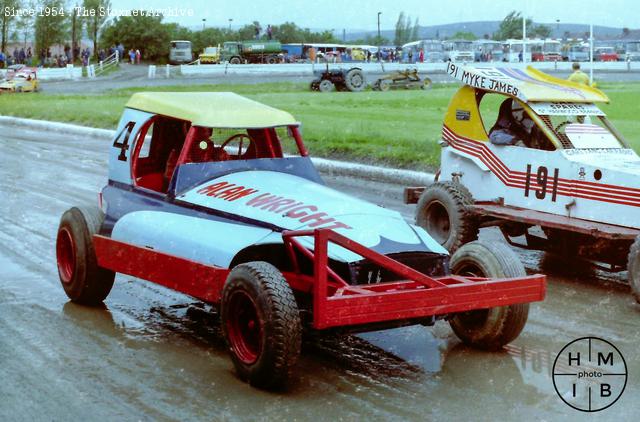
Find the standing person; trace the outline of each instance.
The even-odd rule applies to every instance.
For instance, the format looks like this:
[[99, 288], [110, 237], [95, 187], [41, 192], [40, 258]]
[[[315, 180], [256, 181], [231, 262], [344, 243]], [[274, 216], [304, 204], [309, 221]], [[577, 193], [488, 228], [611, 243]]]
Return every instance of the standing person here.
[[367, 63], [369, 63], [371, 60], [371, 51], [367, 49], [366, 58]]
[[257, 41], [260, 37], [261, 28], [259, 24], [260, 23], [256, 23], [254, 27], [255, 34], [255, 38]]
[[2, 51], [0, 51], [0, 68], [4, 68], [5, 66], [6, 57]]
[[119, 54], [119, 60], [121, 60], [121, 61], [125, 59], [124, 55], [125, 51], [125, 49], [122, 43], [118, 43], [117, 45], [117, 49]]
[[135, 58], [136, 64], [138, 64], [139, 66], [141, 59], [141, 53], [139, 49], [136, 49], [135, 52]]
[[413, 51], [411, 48], [408, 53], [408, 61], [410, 64], [413, 63]]
[[129, 54], [130, 63], [133, 64], [135, 64], [135, 51], [132, 49], [130, 49], [128, 54]]
[[590, 81], [589, 76], [585, 73], [581, 71], [580, 63], [574, 62], [572, 65], [573, 72], [568, 78], [569, 81], [588, 86], [590, 85]]
[[266, 31], [267, 31], [267, 36], [268, 40], [272, 40], [272, 38], [273, 34], [271, 25], [269, 24]]
[[420, 63], [424, 63], [424, 50], [422, 49], [420, 49], [419, 54], [419, 61]]

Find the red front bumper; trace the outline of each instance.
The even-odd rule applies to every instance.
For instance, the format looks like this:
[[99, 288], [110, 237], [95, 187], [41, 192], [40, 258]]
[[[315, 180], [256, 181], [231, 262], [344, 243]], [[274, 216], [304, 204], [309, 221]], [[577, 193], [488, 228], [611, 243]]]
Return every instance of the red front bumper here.
[[[433, 278], [425, 275], [390, 258], [369, 249], [333, 231], [321, 230], [284, 232], [283, 238], [295, 269], [297, 265], [294, 249], [297, 249], [314, 262], [314, 276], [306, 278], [298, 273], [294, 281], [288, 276], [289, 284], [298, 284], [299, 289], [305, 290], [305, 285], [313, 294], [313, 326], [317, 329], [344, 326], [351, 326], [389, 321], [413, 319], [544, 300], [546, 288], [546, 276], [535, 275], [518, 278], [502, 279], [470, 278], [453, 275]], [[402, 277], [403, 281], [365, 285], [350, 285], [329, 269], [327, 251], [329, 241], [337, 244]], [[314, 236], [314, 253], [303, 247], [295, 238], [302, 236]]]
[[[293, 290], [312, 295], [313, 328], [318, 329], [349, 326], [354, 327], [378, 323], [418, 319], [467, 311], [544, 300], [547, 281], [545, 275], [537, 275], [507, 279], [470, 278], [453, 275], [433, 278], [425, 275], [384, 255], [378, 253], [331, 230], [321, 229], [312, 231], [295, 231], [283, 233], [283, 240], [294, 271], [283, 273]], [[101, 267], [154, 282], [210, 303], [218, 303], [229, 269], [203, 264], [154, 250], [122, 242], [94, 234], [93, 241], [98, 263]], [[330, 241], [360, 255], [375, 264], [398, 275], [401, 281], [363, 285], [350, 285], [328, 267], [328, 245]], [[297, 261], [301, 255], [313, 262], [313, 276], [302, 274]], [[302, 236], [314, 236], [313, 252], [301, 245], [296, 238]]]

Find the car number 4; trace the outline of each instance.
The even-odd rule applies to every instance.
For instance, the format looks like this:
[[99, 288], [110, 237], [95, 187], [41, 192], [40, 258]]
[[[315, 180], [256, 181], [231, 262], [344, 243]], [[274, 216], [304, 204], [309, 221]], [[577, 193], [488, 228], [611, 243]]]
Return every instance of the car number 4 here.
[[[121, 131], [116, 138], [112, 146], [120, 149], [120, 153], [117, 160], [123, 161], [127, 161], [126, 153], [129, 147], [129, 139], [133, 129], [135, 125], [135, 122], [131, 121], [126, 124], [126, 125]], [[119, 141], [123, 138], [122, 142]]]

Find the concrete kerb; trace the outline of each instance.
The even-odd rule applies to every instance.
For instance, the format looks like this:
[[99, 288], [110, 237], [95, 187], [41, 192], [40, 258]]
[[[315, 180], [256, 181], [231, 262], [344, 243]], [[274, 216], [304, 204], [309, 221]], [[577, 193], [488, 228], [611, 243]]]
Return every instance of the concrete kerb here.
[[[374, 180], [404, 185], [417, 186], [423, 186], [432, 183], [434, 179], [434, 175], [430, 173], [409, 170], [380, 167], [362, 164], [318, 158], [312, 158], [314, 165], [322, 172], [344, 176], [349, 176], [365, 180]], [[0, 125], [21, 127], [32, 130], [50, 131], [107, 140], [113, 139], [115, 135], [115, 130], [94, 128], [65, 123], [45, 121], [7, 116], [0, 116]]]
[[115, 136], [115, 131], [111, 130], [88, 127], [64, 123], [46, 121], [8, 116], [0, 116], [0, 125], [23, 127], [30, 130], [51, 131], [59, 133], [66, 133], [74, 135], [100, 138], [111, 139]]

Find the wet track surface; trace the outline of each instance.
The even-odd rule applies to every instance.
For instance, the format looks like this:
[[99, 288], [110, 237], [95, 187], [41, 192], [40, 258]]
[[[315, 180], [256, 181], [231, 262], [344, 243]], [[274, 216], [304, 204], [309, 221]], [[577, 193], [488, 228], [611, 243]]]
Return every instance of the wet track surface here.
[[[0, 420], [101, 420], [336, 419], [416, 420], [577, 419], [585, 416], [562, 403], [554, 391], [549, 368], [563, 345], [582, 336], [595, 335], [615, 343], [626, 359], [630, 376], [626, 391], [614, 406], [596, 415], [608, 419], [635, 419], [640, 411], [640, 349], [640, 312], [623, 281], [627, 273], [614, 275], [590, 271], [578, 263], [542, 261], [539, 253], [518, 251], [529, 272], [535, 272], [542, 264], [549, 276], [547, 300], [532, 306], [528, 323], [519, 338], [499, 353], [479, 352], [462, 346], [444, 321], [430, 328], [419, 326], [338, 338], [308, 340], [289, 391], [278, 393], [262, 392], [236, 379], [214, 316], [192, 299], [157, 286], [120, 275], [103, 308], [89, 308], [69, 303], [59, 283], [55, 263], [54, 239], [60, 214], [70, 206], [96, 201], [96, 192], [105, 182], [108, 143], [60, 135], [3, 128], [0, 141], [0, 353]], [[401, 204], [402, 186], [327, 176], [326, 181], [334, 187], [402, 212], [407, 219], [412, 219], [413, 207]], [[501, 241], [497, 233], [484, 230], [482, 238]]]

